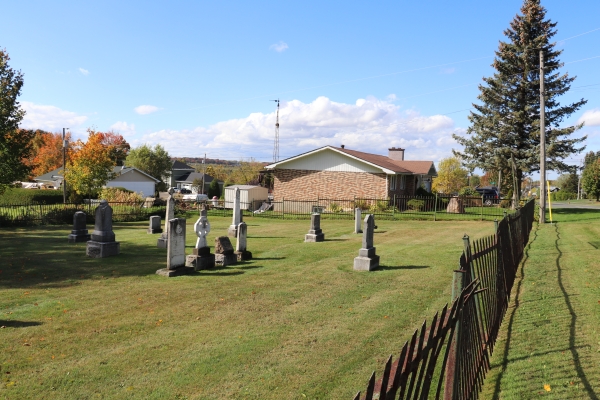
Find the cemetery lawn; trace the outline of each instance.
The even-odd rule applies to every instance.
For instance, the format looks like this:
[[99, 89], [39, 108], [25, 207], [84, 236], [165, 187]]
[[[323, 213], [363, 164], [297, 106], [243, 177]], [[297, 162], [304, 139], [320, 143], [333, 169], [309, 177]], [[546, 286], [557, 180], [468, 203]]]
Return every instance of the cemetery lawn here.
[[[493, 222], [376, 221], [375, 245], [383, 266], [377, 272], [353, 272], [353, 261], [361, 245], [361, 235], [352, 234], [353, 220], [322, 220], [325, 243], [302, 243], [311, 222], [248, 218], [248, 249], [255, 256], [251, 262], [170, 279], [154, 274], [166, 265], [166, 250], [156, 248], [157, 235], [146, 234], [147, 222], [116, 223], [114, 229], [122, 254], [104, 259], [91, 259], [85, 256], [85, 243], [67, 244], [71, 226], [0, 229], [0, 339], [0, 398], [21, 399], [131, 399], [200, 399], [233, 398], [278, 399], [350, 398], [364, 389], [372, 370], [381, 371], [387, 355], [399, 353], [402, 345], [425, 319], [429, 319], [449, 301], [452, 276], [462, 250], [464, 233], [476, 238], [493, 233]], [[212, 217], [208, 243], [213, 244], [216, 236], [225, 234], [232, 218]], [[192, 227], [196, 217], [188, 219], [187, 253], [191, 253], [195, 240]]]
[[534, 225], [528, 247], [514, 286], [510, 305], [502, 325], [491, 361], [492, 368], [487, 377], [480, 398], [485, 399], [598, 399], [600, 390], [600, 209], [565, 209], [552, 210], [555, 224]]

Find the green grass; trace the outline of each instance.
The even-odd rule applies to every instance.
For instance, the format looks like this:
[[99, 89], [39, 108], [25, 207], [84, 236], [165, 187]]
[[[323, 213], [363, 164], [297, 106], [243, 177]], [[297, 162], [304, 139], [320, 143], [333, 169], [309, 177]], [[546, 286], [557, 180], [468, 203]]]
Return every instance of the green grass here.
[[[364, 388], [373, 369], [380, 373], [387, 355], [397, 352], [424, 319], [429, 319], [449, 300], [452, 275], [462, 250], [462, 234], [467, 233], [474, 239], [493, 232], [492, 222], [460, 222], [378, 221], [375, 243], [383, 268], [371, 273], [353, 271], [352, 265], [361, 243], [361, 236], [352, 234], [353, 220], [321, 222], [327, 241], [322, 243], [302, 243], [310, 223], [299, 221], [247, 218], [249, 236], [248, 247], [255, 257], [251, 262], [176, 278], [163, 278], [154, 273], [166, 264], [166, 250], [156, 248], [157, 235], [145, 234], [147, 223], [116, 223], [116, 239], [121, 242], [122, 255], [104, 259], [90, 259], [85, 256], [85, 244], [67, 244], [68, 226], [0, 229], [0, 287], [2, 291], [0, 326], [1, 371], [0, 398], [91, 399], [255, 398], [260, 399], [349, 398]], [[231, 218], [210, 217], [212, 229], [208, 242], [225, 233]], [[188, 222], [187, 253], [194, 243], [191, 218]]]
[[600, 210], [572, 209], [557, 209], [552, 212], [556, 224], [535, 225], [523, 264], [513, 290], [511, 306], [505, 318], [492, 360], [492, 369], [487, 377], [481, 399], [536, 399], [542, 397], [552, 399], [598, 399], [600, 390]]

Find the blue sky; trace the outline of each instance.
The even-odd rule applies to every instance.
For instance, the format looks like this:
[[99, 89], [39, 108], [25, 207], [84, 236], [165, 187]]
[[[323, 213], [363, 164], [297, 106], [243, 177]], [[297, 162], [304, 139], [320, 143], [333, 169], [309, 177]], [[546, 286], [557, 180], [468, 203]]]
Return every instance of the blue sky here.
[[[11, 66], [24, 72], [25, 86], [20, 100], [28, 113], [22, 126], [56, 131], [68, 126], [75, 136], [85, 137], [86, 128], [118, 131], [134, 146], [144, 143], [162, 145], [174, 156], [202, 156], [205, 152], [210, 158], [272, 160], [275, 104], [271, 99], [281, 98], [280, 154], [282, 159], [326, 144], [385, 154], [389, 145], [406, 147], [406, 158], [438, 160], [451, 154], [451, 148], [458, 148], [450, 134], [463, 132], [468, 126], [467, 111], [478, 95], [477, 83], [494, 72], [490, 67], [499, 39], [522, 4], [521, 0], [435, 1], [326, 2], [320, 1], [288, 2], [193, 2], [189, 1], [153, 2], [130, 1], [76, 2], [25, 1], [3, 3], [3, 21], [0, 25], [0, 45], [11, 55]], [[573, 86], [578, 88], [561, 99], [565, 103], [584, 97], [590, 101], [565, 124], [586, 119], [588, 126], [576, 135], [588, 134], [588, 149], [600, 151], [600, 84], [600, 74], [600, 1], [548, 0], [542, 2], [551, 19], [559, 23], [556, 41], [562, 40], [564, 70], [578, 77]], [[574, 156], [573, 163], [583, 156]]]

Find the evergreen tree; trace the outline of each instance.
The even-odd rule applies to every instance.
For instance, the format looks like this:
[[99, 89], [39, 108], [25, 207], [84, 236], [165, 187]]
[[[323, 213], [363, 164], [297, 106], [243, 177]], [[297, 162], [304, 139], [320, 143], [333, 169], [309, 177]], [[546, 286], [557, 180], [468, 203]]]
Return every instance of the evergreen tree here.
[[23, 81], [22, 73], [9, 67], [8, 63], [10, 59], [6, 51], [0, 49], [0, 194], [13, 182], [25, 178], [32, 168], [25, 161], [30, 158], [32, 142], [34, 135], [33, 131], [18, 130], [19, 125], [25, 114], [17, 100], [21, 92]]
[[221, 191], [220, 186], [217, 179], [215, 177], [211, 182], [208, 189], [208, 193], [207, 194], [209, 199], [211, 199], [215, 196], [218, 198], [222, 197], [221, 196]]
[[564, 65], [557, 59], [561, 53], [550, 40], [556, 33], [556, 23], [545, 19], [546, 9], [540, 5], [540, 0], [524, 0], [521, 10], [521, 15], [517, 15], [504, 33], [509, 41], [500, 43], [493, 66], [496, 71], [492, 77], [484, 78], [485, 83], [479, 86], [481, 104], [473, 104], [474, 109], [469, 116], [471, 124], [465, 137], [454, 135], [455, 140], [465, 148], [462, 152], [453, 151], [470, 168], [478, 167], [485, 170], [502, 169], [504, 173], [510, 173], [511, 154], [516, 162], [516, 173], [519, 186], [524, 175], [539, 170], [540, 120], [540, 96], [539, 51], [543, 50], [544, 62], [546, 141], [546, 165], [548, 170], [565, 171], [573, 170], [562, 161], [572, 154], [581, 152], [586, 146], [577, 147], [587, 138], [570, 138], [571, 134], [584, 124], [560, 128], [561, 122], [588, 102], [584, 99], [562, 107], [558, 101], [558, 97], [568, 91], [575, 78], [557, 71]]

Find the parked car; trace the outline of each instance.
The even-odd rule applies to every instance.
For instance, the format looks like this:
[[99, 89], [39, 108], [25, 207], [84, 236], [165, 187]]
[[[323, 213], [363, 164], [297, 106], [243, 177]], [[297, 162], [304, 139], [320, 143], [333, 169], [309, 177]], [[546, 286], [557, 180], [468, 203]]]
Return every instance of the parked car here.
[[185, 188], [181, 188], [180, 191], [181, 194], [192, 194], [192, 191], [189, 189]]
[[209, 197], [205, 194], [184, 194], [182, 199], [183, 201], [198, 202], [207, 202]]
[[494, 204], [498, 204], [500, 200], [500, 195], [497, 187], [491, 186], [487, 186], [485, 187], [476, 187], [475, 189], [479, 194], [483, 196], [484, 205], [490, 206]]

